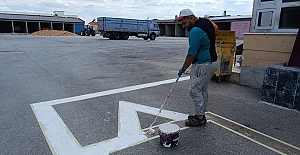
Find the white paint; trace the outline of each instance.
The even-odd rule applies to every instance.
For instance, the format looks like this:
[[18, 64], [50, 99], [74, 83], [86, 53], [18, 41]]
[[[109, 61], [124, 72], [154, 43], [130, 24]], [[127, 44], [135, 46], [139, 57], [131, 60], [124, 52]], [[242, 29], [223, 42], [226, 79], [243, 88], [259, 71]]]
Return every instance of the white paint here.
[[[120, 150], [141, 142], [147, 141], [148, 137], [144, 135], [146, 134], [141, 129], [139, 120], [137, 116], [137, 111], [155, 115], [160, 109], [128, 102], [124, 101], [119, 101], [119, 126], [118, 137], [97, 143], [89, 145], [84, 147], [80, 145], [76, 139], [61, 119], [52, 106], [40, 104], [35, 104], [31, 106], [35, 112], [37, 118], [43, 130], [45, 136], [52, 151], [53, 154], [72, 155], [88, 155], [99, 154], [100, 151], [102, 155], [109, 154], [110, 152]], [[163, 117], [177, 121], [186, 119], [188, 115], [171, 111], [165, 110], [161, 112], [161, 117]]]
[[[120, 147], [121, 143], [124, 143], [122, 137], [124, 138], [128, 133], [129, 135], [128, 129], [125, 122], [129, 120], [135, 118], [131, 115], [127, 115], [123, 113], [124, 109], [121, 107], [120, 113], [121, 117], [119, 119], [120, 126], [120, 130], [117, 137], [106, 141], [84, 147], [79, 144], [79, 143], [52, 106], [54, 105], [83, 100], [98, 97], [120, 93], [141, 89], [146, 88], [167, 84], [175, 82], [176, 79], [167, 80], [156, 82], [133, 86], [116, 89], [95, 93], [55, 100], [30, 104], [34, 112], [42, 130], [51, 150], [53, 154], [61, 154], [65, 155], [72, 154], [82, 154], [80, 155], [88, 154], [90, 155], [97, 152], [105, 152], [107, 155], [109, 151], [123, 148], [126, 146]], [[125, 144], [134, 144], [146, 139], [146, 135], [145, 137], [140, 130], [139, 133], [137, 128], [134, 128], [133, 132], [135, 133], [135, 136], [126, 141]], [[143, 110], [146, 113], [154, 114], [155, 116], [159, 109], [145, 108], [143, 109], [148, 109], [151, 111]], [[136, 118], [127, 125], [134, 127], [140, 127], [138, 122]], [[188, 80], [190, 77], [181, 77], [180, 81]], [[123, 120], [124, 117], [124, 123], [121, 119]], [[136, 113], [134, 116], [136, 117]]]
[[132, 103], [123, 101], [119, 101], [119, 126], [118, 137], [108, 140], [104, 141], [84, 147], [81, 149], [85, 152], [79, 153], [82, 154], [91, 155], [100, 153], [104, 155], [105, 154], [109, 154], [110, 152], [119, 150], [123, 149], [140, 142], [145, 141], [148, 139], [144, 132], [141, 130], [139, 120], [136, 112], [139, 111], [151, 114], [153, 114], [151, 111], [156, 109], [157, 112], [158, 108], [154, 108]]
[[180, 127], [178, 126], [179, 125], [166, 123], [164, 124], [159, 125], [159, 130], [160, 130], [164, 133], [172, 133], [176, 132], [180, 130]]
[[286, 154], [275, 149], [271, 147], [269, 147], [269, 146], [255, 140], [249, 137], [234, 130], [229, 128], [214, 121], [211, 120], [209, 121], [219, 126], [232, 132], [240, 136], [249, 140], [262, 146], [275, 152], [281, 155], [286, 155]]
[[[241, 127], [254, 132], [261, 135], [273, 140], [274, 140], [288, 146], [298, 150], [300, 150], [300, 148], [299, 148], [295, 146], [280, 140], [265, 134], [253, 129], [241, 124], [226, 118], [218, 115], [214, 113], [210, 112], [205, 112], [215, 116], [220, 118], [224, 120], [235, 124], [239, 126], [241, 126]], [[216, 124], [218, 123], [213, 122]], [[237, 133], [239, 132], [234, 132]], [[227, 130], [227, 127], [226, 128]]]
[[[177, 78], [176, 79], [172, 79], [161, 81], [150, 83], [138, 85], [121, 88], [105, 91], [94, 93], [88, 94], [72, 97], [61, 99], [36, 103], [34, 103], [32, 104], [54, 105], [65, 103], [78, 101], [92, 98], [104, 96], [111, 95], [119, 93], [127, 92], [137, 90], [146, 88], [153, 87], [166, 84], [173, 83], [175, 82]], [[188, 76], [184, 77], [182, 77], [178, 80], [181, 81], [189, 80], [191, 78]]]
[[[81, 146], [77, 140], [68, 128], [52, 106], [54, 105], [77, 101], [125, 92], [146, 88], [152, 87], [175, 82], [176, 78], [168, 80], [133, 86], [89, 94], [67, 98], [31, 104], [33, 110], [50, 148], [53, 154], [64, 155], [90, 155], [99, 154], [104, 155], [132, 146], [134, 146], [158, 137], [159, 136], [148, 138], [143, 134], [145, 134], [141, 129], [139, 120], [137, 116], [137, 111], [138, 111], [154, 115], [156, 115], [160, 109], [123, 101], [119, 101], [119, 122], [118, 137], [86, 146]], [[186, 119], [188, 115], [176, 112], [165, 110], [159, 116], [178, 121]], [[241, 136], [251, 140], [251, 138], [236, 132], [231, 129], [221, 125], [213, 121], [207, 120]], [[188, 80], [190, 77], [184, 77], [179, 80], [180, 81]], [[229, 121], [234, 123], [239, 124], [228, 119], [222, 117], [225, 121]], [[267, 148], [269, 147], [259, 142], [253, 141]], [[274, 139], [275, 138], [265, 135], [263, 136]], [[276, 152], [276, 149], [268, 148]], [[217, 114], [209, 113], [220, 117]], [[187, 127], [185, 127], [180, 130], [187, 129]]]

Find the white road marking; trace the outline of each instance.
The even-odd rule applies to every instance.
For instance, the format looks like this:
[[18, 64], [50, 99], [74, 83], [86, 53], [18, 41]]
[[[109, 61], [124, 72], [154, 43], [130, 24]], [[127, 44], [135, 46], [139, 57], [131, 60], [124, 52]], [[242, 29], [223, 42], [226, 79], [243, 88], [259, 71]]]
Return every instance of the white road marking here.
[[[226, 118], [219, 115], [215, 114], [211, 112], [205, 112], [210, 114], [213, 115], [214, 115], [220, 118], [225, 120], [226, 121], [233, 123], [239, 126], [241, 126], [241, 127], [254, 132], [261, 135], [273, 140], [274, 140], [288, 146], [300, 151], [300, 148], [295, 146], [288, 143], [275, 138], [263, 133], [253, 129], [241, 124]], [[237, 133], [239, 132], [237, 132], [233, 130], [233, 132]], [[220, 124], [218, 123], [214, 123], [218, 125]], [[225, 129], [225, 126], [224, 127]], [[227, 127], [226, 128], [227, 130]]]
[[[31, 106], [35, 112], [37, 118], [43, 130], [45, 136], [48, 142], [51, 147], [53, 154], [72, 155], [91, 155], [100, 153], [104, 155], [113, 152], [126, 148], [135, 144], [140, 143], [147, 140], [148, 138], [142, 130], [140, 126], [140, 123], [137, 115], [137, 111], [155, 115], [159, 112], [159, 108], [155, 108], [143, 105], [128, 102], [124, 101], [119, 101], [119, 126], [118, 137], [93, 144], [86, 146], [81, 146], [73, 135], [61, 119], [52, 106], [39, 104], [33, 105]], [[177, 121], [186, 119], [188, 115], [176, 112], [165, 110], [163, 110], [160, 116]]]
[[[77, 101], [92, 98], [126, 92], [161, 85], [175, 82], [176, 78], [168, 80], [133, 86], [117, 89], [110, 90], [101, 92], [89, 94], [67, 98], [31, 104], [31, 106], [35, 114], [41, 128], [53, 154], [74, 155], [74, 154], [85, 155], [99, 154], [100, 151], [102, 155], [103, 154], [107, 154], [112, 151], [121, 149], [125, 148], [129, 146], [147, 139], [147, 138], [141, 130], [140, 127], [136, 112], [132, 110], [136, 110], [155, 115], [158, 113], [159, 109], [151, 107], [139, 105], [131, 103], [123, 101], [120, 101], [119, 118], [119, 130], [118, 137], [84, 147], [80, 145], [78, 141], [70, 131], [53, 107], [55, 105]], [[178, 120], [179, 118], [184, 119], [188, 116], [187, 115], [179, 113], [167, 111], [164, 111], [160, 116]], [[188, 80], [190, 77], [182, 77], [180, 81]], [[129, 110], [126, 106], [131, 108]], [[130, 138], [127, 136], [132, 136]], [[127, 114], [131, 113], [132, 115]]]
[[[54, 105], [71, 102], [83, 100], [92, 98], [104, 96], [116, 94], [126, 92], [142, 89], [146, 88], [153, 87], [166, 84], [173, 83], [177, 80], [175, 79], [171, 79], [167, 80], [150, 83], [144, 84], [132, 86], [122, 88], [114, 89], [111, 90], [94, 93], [88, 94], [72, 97], [60, 99], [48, 101], [36, 103], [32, 103], [35, 105], [37, 104], [50, 105]], [[186, 77], [182, 77], [178, 80], [181, 81], [189, 80], [191, 78], [188, 76]]]
[[275, 152], [282, 155], [285, 155], [285, 153], [279, 151], [271, 147], [268, 147], [270, 146], [264, 144], [249, 137], [245, 135], [235, 131], [236, 130], [233, 130], [214, 121], [210, 120], [208, 121], [211, 122], [221, 127], [234, 133], [249, 140], [262, 146]]
[[[116, 89], [95, 93], [55, 100], [36, 103], [31, 104], [32, 109], [38, 121], [49, 146], [53, 154], [70, 155], [80, 155], [107, 154], [126, 148], [140, 144], [158, 137], [158, 136], [147, 138], [141, 129], [138, 117], [137, 116], [137, 111], [138, 111], [154, 115], [158, 114], [159, 108], [156, 108], [123, 101], [119, 101], [119, 120], [118, 137], [86, 146], [81, 146], [77, 140], [65, 124], [53, 107], [55, 105], [77, 101], [98, 97], [104, 96], [146, 88], [153, 87], [165, 84], [173, 83], [177, 79], [171, 79], [162, 81]], [[187, 118], [187, 114], [180, 113], [171, 111], [163, 110], [159, 116], [179, 121]], [[216, 124], [232, 132], [232, 129], [228, 128], [213, 121], [208, 121]], [[278, 153], [276, 149], [267, 147], [261, 143], [257, 143], [260, 145]], [[178, 80], [180, 81], [189, 80], [189, 77], [183, 77]], [[252, 139], [246, 136], [239, 133], [233, 132], [245, 138]], [[225, 118], [225, 120], [239, 124], [231, 120]], [[274, 139], [274, 138], [268, 135], [268, 138]], [[180, 130], [187, 129], [187, 127], [185, 127]], [[209, 112], [210, 114], [214, 113]]]

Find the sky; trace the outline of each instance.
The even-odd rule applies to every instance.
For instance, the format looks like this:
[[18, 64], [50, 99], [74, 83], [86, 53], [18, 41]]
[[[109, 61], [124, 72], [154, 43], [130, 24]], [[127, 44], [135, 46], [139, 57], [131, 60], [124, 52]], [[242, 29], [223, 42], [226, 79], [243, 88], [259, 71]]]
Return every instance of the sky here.
[[53, 14], [53, 11], [65, 11], [65, 15], [76, 15], [87, 23], [98, 17], [115, 17], [139, 19], [173, 19], [179, 14], [180, 10], [187, 8], [191, 9], [197, 17], [198, 16], [202, 17], [205, 15], [222, 15], [226, 9], [227, 14], [232, 16], [241, 15], [252, 15], [253, 0], [93, 0], [95, 1], [89, 0], [0, 0], [0, 11], [9, 12], [26, 12], [30, 13]]

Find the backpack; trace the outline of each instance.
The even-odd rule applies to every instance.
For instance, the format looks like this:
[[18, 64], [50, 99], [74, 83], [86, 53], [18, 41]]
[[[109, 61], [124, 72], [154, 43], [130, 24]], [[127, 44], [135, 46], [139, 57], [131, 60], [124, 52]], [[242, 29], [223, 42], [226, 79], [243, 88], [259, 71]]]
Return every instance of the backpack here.
[[214, 25], [213, 27], [213, 22], [211, 20], [204, 18], [199, 18], [194, 25], [194, 27], [196, 27], [200, 28], [205, 32], [206, 32], [210, 41], [210, 50], [209, 48], [211, 58], [211, 62], [213, 62], [217, 61], [217, 54], [215, 48], [215, 41], [216, 37], [215, 30], [216, 32]]

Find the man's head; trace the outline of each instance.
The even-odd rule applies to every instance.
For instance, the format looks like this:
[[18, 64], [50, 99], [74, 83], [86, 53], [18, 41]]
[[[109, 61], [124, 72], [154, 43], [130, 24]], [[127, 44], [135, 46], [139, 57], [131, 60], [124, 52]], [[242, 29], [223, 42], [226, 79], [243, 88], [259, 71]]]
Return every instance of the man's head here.
[[179, 15], [180, 16], [175, 19], [176, 20], [181, 24], [183, 28], [187, 28], [188, 31], [190, 31], [194, 25], [195, 23], [198, 19], [193, 13], [190, 9], [184, 9], [180, 11]]

